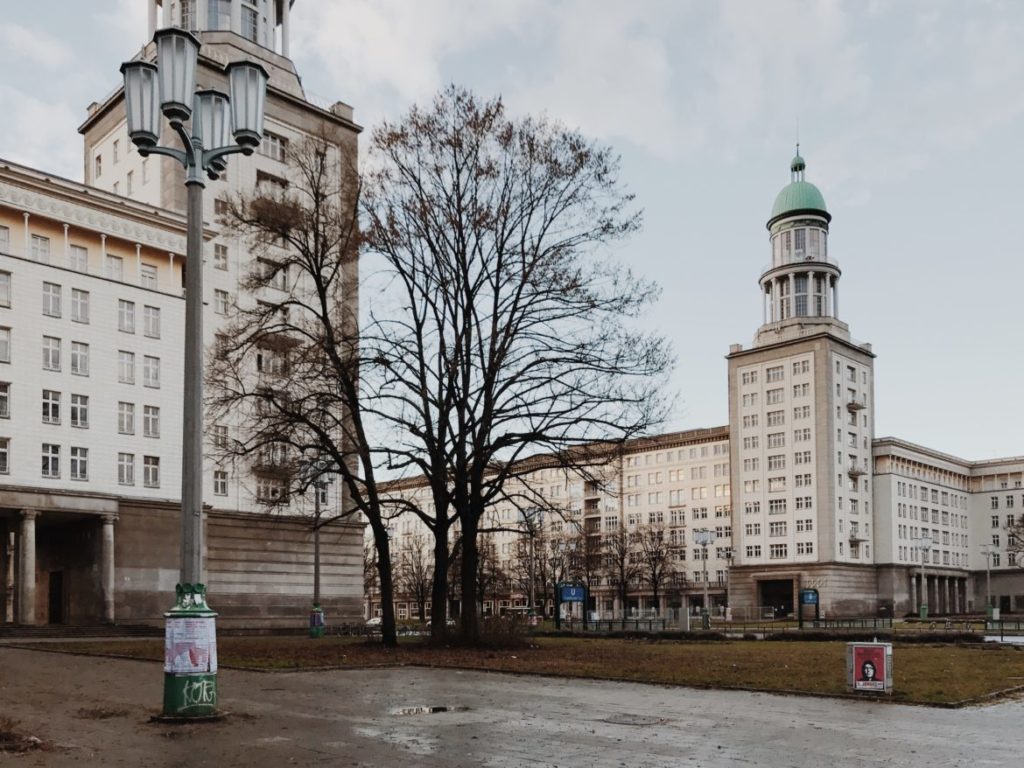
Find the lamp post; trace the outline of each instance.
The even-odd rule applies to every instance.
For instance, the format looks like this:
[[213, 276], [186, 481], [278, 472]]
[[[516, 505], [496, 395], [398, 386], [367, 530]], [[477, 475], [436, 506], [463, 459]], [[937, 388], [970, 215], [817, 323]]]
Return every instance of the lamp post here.
[[[179, 161], [186, 171], [187, 224], [182, 485], [182, 528], [180, 581], [176, 587], [176, 605], [166, 615], [164, 715], [176, 717], [207, 717], [217, 714], [215, 613], [206, 605], [206, 588], [202, 581], [202, 429], [203, 423], [202, 258], [204, 173], [214, 181], [226, 170], [227, 156], [236, 153], [251, 154], [261, 141], [268, 74], [259, 64], [236, 61], [225, 68], [231, 95], [212, 89], [196, 90], [195, 73], [200, 45], [198, 38], [183, 30], [169, 27], [154, 34], [158, 62], [133, 61], [122, 64], [128, 132], [140, 155], [164, 155]], [[161, 111], [181, 141], [183, 149], [157, 146]]]
[[986, 544], [981, 546], [981, 552], [986, 556], [986, 618], [991, 619], [993, 615], [993, 607], [991, 595], [991, 566], [992, 556], [996, 551], [996, 547], [991, 544]]
[[534, 624], [536, 620], [535, 601], [535, 539], [543, 522], [543, 511], [539, 508], [533, 507], [521, 511], [523, 526], [529, 538], [529, 560], [528, 577], [529, 581], [528, 614], [530, 624]]
[[922, 533], [922, 537], [912, 537], [913, 544], [919, 551], [921, 555], [920, 575], [921, 577], [921, 588], [919, 598], [919, 617], [922, 621], [928, 618], [928, 593], [925, 564], [932, 545], [931, 539], [926, 533]]
[[704, 588], [702, 618], [702, 625], [704, 629], [710, 629], [709, 593], [707, 563], [707, 548], [715, 539], [715, 531], [705, 528], [694, 530], [694, 540], [702, 549], [703, 575]]

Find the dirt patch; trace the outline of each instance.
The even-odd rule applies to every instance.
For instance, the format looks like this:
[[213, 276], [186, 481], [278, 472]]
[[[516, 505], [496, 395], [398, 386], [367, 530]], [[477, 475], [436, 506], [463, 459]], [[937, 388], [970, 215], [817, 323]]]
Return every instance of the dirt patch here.
[[0, 753], [24, 753], [37, 750], [46, 750], [46, 744], [36, 737], [19, 733], [16, 722], [7, 718], [0, 718]]
[[108, 708], [98, 707], [100, 708], [83, 708], [78, 710], [77, 715], [81, 719], [103, 720], [120, 717], [126, 717], [131, 714], [127, 709]]

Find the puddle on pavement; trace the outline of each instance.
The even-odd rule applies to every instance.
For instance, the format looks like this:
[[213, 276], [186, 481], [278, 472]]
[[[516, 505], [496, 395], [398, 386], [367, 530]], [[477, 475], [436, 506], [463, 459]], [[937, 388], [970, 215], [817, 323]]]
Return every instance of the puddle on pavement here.
[[452, 712], [461, 712], [468, 711], [469, 708], [465, 706], [449, 706], [442, 705], [440, 706], [425, 706], [405, 707], [395, 708], [390, 711], [390, 714], [398, 716], [419, 715]]

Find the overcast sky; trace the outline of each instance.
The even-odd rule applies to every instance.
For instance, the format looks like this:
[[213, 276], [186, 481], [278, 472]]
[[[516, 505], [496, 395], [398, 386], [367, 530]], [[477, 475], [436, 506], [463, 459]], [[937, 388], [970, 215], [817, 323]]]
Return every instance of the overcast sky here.
[[[679, 360], [670, 387], [680, 398], [670, 429], [724, 425], [727, 421], [725, 353], [734, 341], [749, 345], [762, 316], [757, 279], [770, 257], [765, 223], [775, 195], [789, 180], [788, 168], [798, 131], [809, 180], [820, 186], [833, 217], [829, 251], [841, 264], [840, 314], [856, 339], [871, 342], [876, 353], [876, 430], [970, 459], [1024, 454], [1024, 313], [1020, 224], [1024, 164], [1024, 3], [998, 0], [848, 0], [691, 0], [296, 0], [292, 53], [307, 90], [321, 99], [346, 101], [368, 129], [381, 117], [396, 116], [449, 81], [467, 85], [483, 95], [502, 94], [514, 113], [545, 112], [614, 147], [622, 154], [624, 180], [645, 210], [645, 229], [620, 250], [623, 258], [663, 286], [663, 296], [648, 321], [672, 338]], [[81, 141], [76, 131], [90, 102], [106, 96], [119, 82], [118, 66], [145, 42], [145, 0], [41, 0], [7, 5], [0, 38], [0, 157], [81, 179]]]

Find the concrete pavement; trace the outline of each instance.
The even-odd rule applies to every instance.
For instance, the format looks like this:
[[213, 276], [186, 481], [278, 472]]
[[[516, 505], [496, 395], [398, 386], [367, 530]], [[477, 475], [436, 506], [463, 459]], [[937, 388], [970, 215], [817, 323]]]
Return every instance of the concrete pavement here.
[[[866, 702], [440, 670], [402, 669], [267, 674], [221, 670], [221, 706], [231, 714], [223, 723], [170, 727], [146, 722], [159, 706], [163, 673], [159, 664], [90, 658], [0, 647], [0, 712], [20, 722], [19, 731], [40, 737], [55, 749], [16, 758], [22, 765], [185, 766], [451, 766], [597, 768], [684, 766], [895, 766], [1010, 766], [1018, 763], [1024, 750], [1024, 699], [959, 711]], [[448, 712], [399, 714], [422, 707], [448, 707]]]

